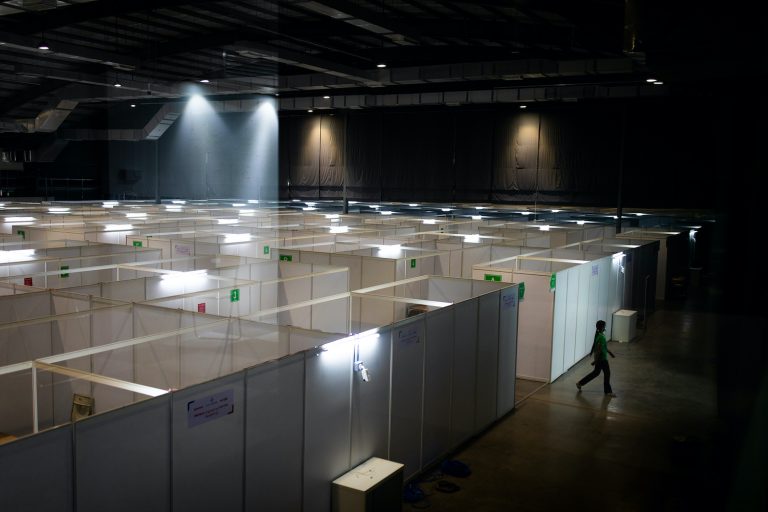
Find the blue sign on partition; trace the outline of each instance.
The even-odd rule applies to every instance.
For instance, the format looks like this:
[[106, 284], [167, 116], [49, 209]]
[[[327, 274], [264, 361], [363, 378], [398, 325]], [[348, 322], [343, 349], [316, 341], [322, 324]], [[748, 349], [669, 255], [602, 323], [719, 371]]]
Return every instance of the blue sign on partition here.
[[234, 389], [229, 389], [209, 396], [188, 402], [187, 405], [188, 427], [190, 428], [233, 413], [234, 411]]

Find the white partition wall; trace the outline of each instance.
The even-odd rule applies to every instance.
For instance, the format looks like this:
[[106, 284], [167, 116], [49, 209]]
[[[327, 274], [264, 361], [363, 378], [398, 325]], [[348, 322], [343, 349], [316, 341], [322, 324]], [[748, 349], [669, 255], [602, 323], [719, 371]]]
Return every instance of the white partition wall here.
[[244, 444], [245, 410], [244, 373], [239, 373], [175, 392], [172, 398], [172, 510], [180, 512], [209, 511], [243, 511]]
[[75, 469], [77, 476], [77, 512], [99, 512], [107, 510], [118, 512], [130, 512], [138, 510], [162, 512], [170, 510], [171, 500], [171, 446], [170, 395], [165, 395], [127, 407], [91, 417], [75, 423]]
[[408, 479], [421, 469], [422, 419], [422, 401], [424, 358], [424, 315], [394, 325], [391, 333], [392, 353], [392, 379], [391, 406], [392, 410], [390, 440], [390, 459], [405, 464], [404, 477]]
[[304, 418], [304, 354], [299, 354], [254, 367], [246, 372], [245, 463], [245, 510], [266, 510], [278, 512], [301, 510], [303, 500], [302, 489]]
[[73, 511], [74, 483], [72, 445], [72, 425], [66, 425], [40, 434], [0, 446], [0, 489], [0, 511], [55, 511], [68, 512]]
[[304, 493], [302, 510], [306, 512], [327, 512], [331, 501], [331, 489], [330, 482], [350, 468], [350, 394], [354, 345], [350, 343], [344, 344], [332, 343], [328, 350], [322, 350], [314, 357], [310, 355], [306, 360], [304, 462]]
[[552, 359], [552, 351], [554, 300], [555, 296], [554, 289], [550, 289], [551, 274], [547, 273], [516, 271], [513, 276], [517, 283], [525, 283], [525, 290], [524, 297], [519, 304], [521, 319], [518, 332], [517, 375], [521, 378], [546, 382], [550, 379]]

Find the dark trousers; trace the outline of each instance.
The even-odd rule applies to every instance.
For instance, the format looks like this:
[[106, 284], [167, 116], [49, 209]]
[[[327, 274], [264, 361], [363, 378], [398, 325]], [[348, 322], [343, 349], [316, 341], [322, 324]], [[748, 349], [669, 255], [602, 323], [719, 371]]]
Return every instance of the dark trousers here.
[[602, 370], [604, 377], [604, 394], [612, 393], [612, 389], [610, 383], [610, 368], [608, 360], [599, 360], [595, 362], [593, 371], [584, 377], [578, 382], [579, 386], [583, 386], [584, 385], [599, 375]]

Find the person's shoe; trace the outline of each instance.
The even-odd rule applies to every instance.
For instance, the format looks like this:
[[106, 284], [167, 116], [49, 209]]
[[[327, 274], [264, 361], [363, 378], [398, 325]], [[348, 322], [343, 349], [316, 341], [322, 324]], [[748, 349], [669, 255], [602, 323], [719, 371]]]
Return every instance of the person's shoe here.
[[577, 387], [580, 392], [582, 388], [582, 385], [581, 384], [577, 382], [576, 384], [576, 388]]

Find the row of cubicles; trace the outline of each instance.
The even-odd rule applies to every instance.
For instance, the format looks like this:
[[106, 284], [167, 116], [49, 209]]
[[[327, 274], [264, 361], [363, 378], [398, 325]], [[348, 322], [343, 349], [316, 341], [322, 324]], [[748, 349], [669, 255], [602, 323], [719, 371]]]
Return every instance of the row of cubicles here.
[[[33, 498], [42, 510], [128, 510], [139, 505], [150, 510], [256, 509], [275, 510], [329, 510], [331, 480], [373, 455], [405, 463], [406, 478], [414, 476], [514, 408], [515, 377], [553, 381], [589, 350], [590, 326], [616, 309], [637, 305], [638, 276], [656, 275], [658, 241], [610, 240], [611, 227], [554, 227], [548, 234], [533, 226], [461, 221], [426, 224], [420, 219], [365, 219], [354, 226], [346, 216], [319, 220], [306, 214], [268, 212], [257, 217], [259, 226], [223, 224], [204, 216], [138, 226], [100, 229], [83, 220], [71, 245], [81, 253], [55, 253], [62, 236], [54, 226], [24, 225], [25, 244], [51, 245], [39, 261], [8, 262], [0, 298], [13, 313], [0, 326], [2, 410], [9, 410], [0, 431], [18, 434], [19, 440], [0, 446], [1, 501], [10, 511]], [[98, 414], [70, 423], [73, 392], [94, 397]], [[121, 245], [102, 243], [113, 236]]]

